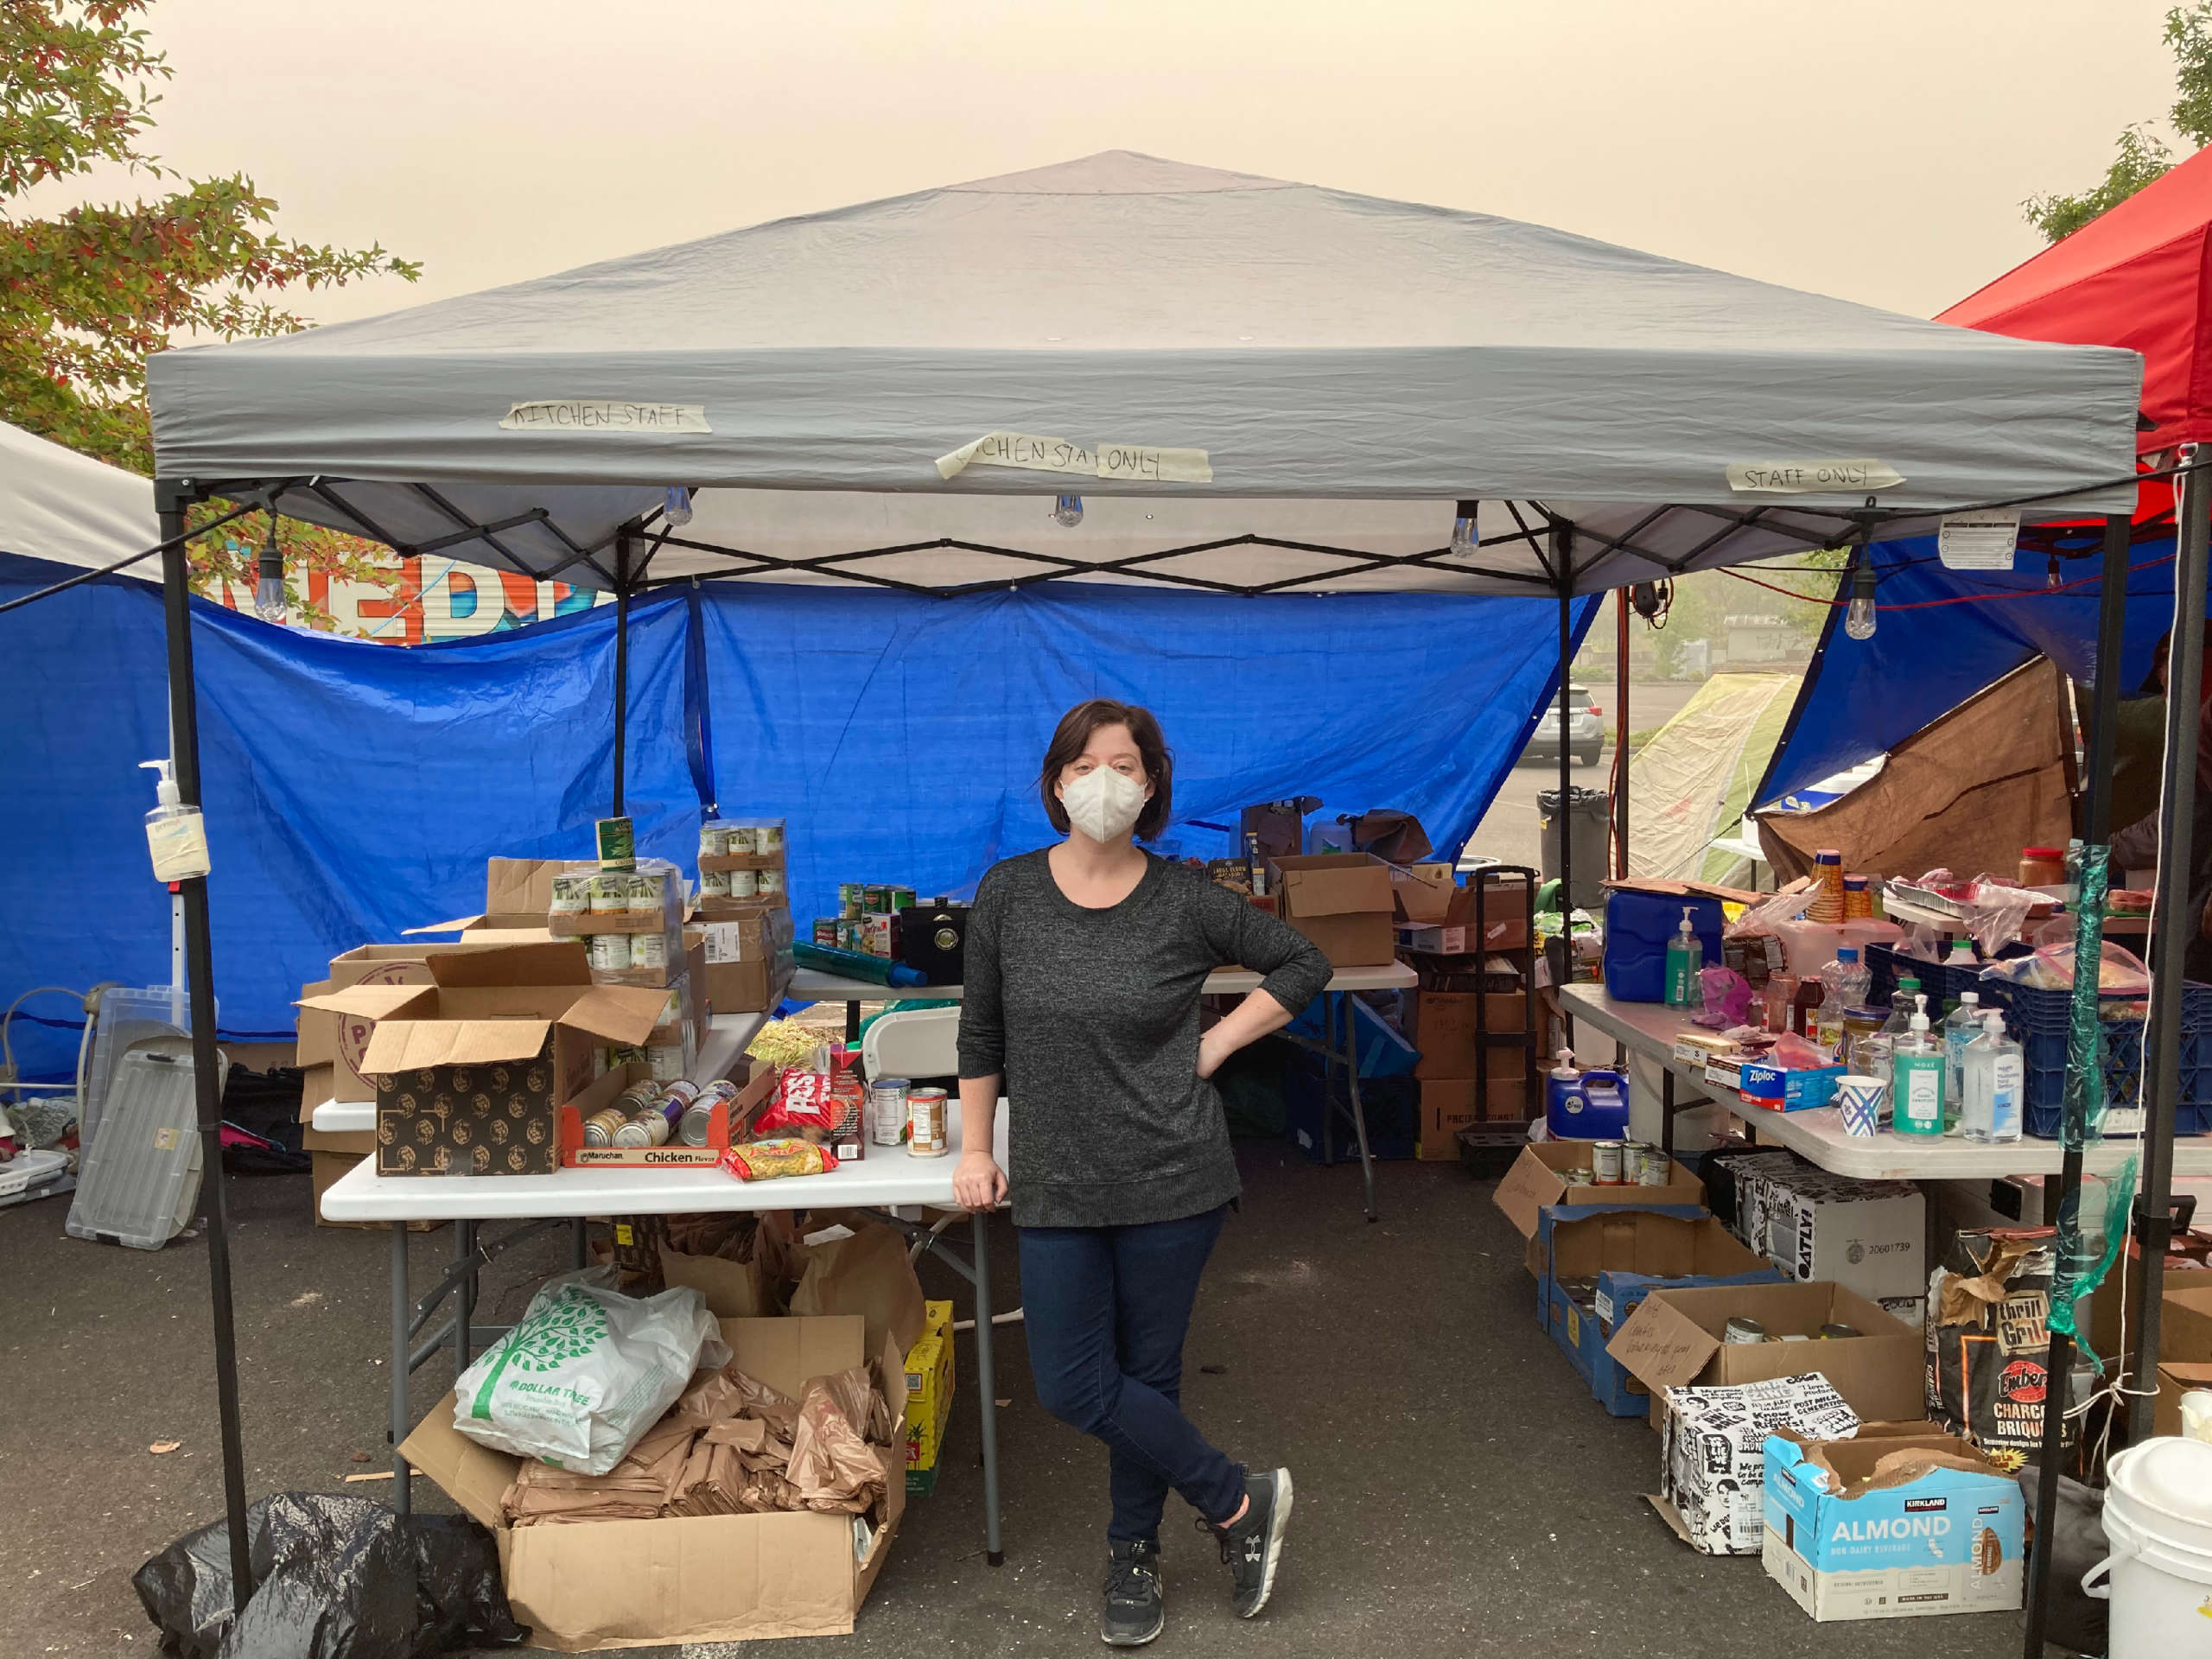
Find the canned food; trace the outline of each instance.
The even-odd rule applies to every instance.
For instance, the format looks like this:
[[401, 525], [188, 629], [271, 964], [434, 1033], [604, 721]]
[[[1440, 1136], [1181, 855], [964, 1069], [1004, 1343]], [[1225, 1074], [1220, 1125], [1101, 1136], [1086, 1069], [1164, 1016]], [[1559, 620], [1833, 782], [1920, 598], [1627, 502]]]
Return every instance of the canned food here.
[[695, 1103], [684, 1109], [677, 1128], [677, 1139], [687, 1147], [703, 1147], [709, 1144], [711, 1128], [713, 1106], [711, 1103]]
[[632, 915], [661, 916], [664, 912], [662, 878], [658, 873], [640, 873], [628, 877], [628, 910]]
[[717, 821], [702, 823], [700, 833], [699, 851], [702, 857], [723, 855], [729, 850], [727, 842], [727, 827]]
[[874, 1080], [869, 1088], [869, 1116], [870, 1137], [877, 1146], [897, 1146], [905, 1135], [907, 1126], [909, 1078], [887, 1077]]
[[594, 914], [610, 914], [626, 912], [629, 906], [629, 874], [622, 872], [603, 872], [589, 877], [589, 909]]
[[915, 891], [909, 887], [894, 887], [890, 890], [888, 908], [894, 912], [913, 908], [917, 901]]
[[1835, 1340], [1858, 1338], [1862, 1334], [1857, 1327], [1845, 1322], [1828, 1322], [1821, 1325], [1817, 1333], [1818, 1338], [1824, 1340]]
[[750, 870], [740, 869], [728, 872], [728, 896], [734, 899], [745, 899], [755, 896], [757, 890], [757, 874]]
[[612, 1107], [594, 1113], [583, 1124], [584, 1142], [587, 1147], [603, 1147], [611, 1144], [615, 1133], [627, 1120], [626, 1114]]
[[881, 913], [888, 909], [888, 888], [881, 884], [868, 884], [863, 887], [862, 904], [863, 913]]
[[754, 828], [749, 825], [732, 824], [725, 826], [726, 853], [734, 855], [752, 855], [759, 851]]
[[660, 931], [624, 936], [629, 939], [631, 952], [630, 966], [642, 969], [665, 969], [668, 965], [667, 936]]
[[626, 1118], [636, 1116], [638, 1112], [652, 1103], [658, 1092], [657, 1084], [652, 1083], [634, 1083], [626, 1087], [612, 1103], [612, 1109], [620, 1111]]
[[601, 933], [590, 936], [588, 949], [588, 965], [594, 972], [615, 972], [627, 970], [632, 964], [632, 936], [620, 933]]
[[1592, 1143], [1592, 1185], [1619, 1185], [1624, 1183], [1624, 1145], [1618, 1141], [1599, 1141]]
[[863, 899], [864, 889], [861, 883], [840, 883], [838, 893], [841, 915], [852, 915], [859, 913]]
[[711, 871], [702, 870], [700, 878], [700, 893], [702, 899], [712, 897], [725, 898], [729, 895], [729, 872], [718, 870]]
[[651, 1074], [656, 1081], [665, 1082], [682, 1078], [687, 1068], [683, 1049], [680, 1045], [661, 1045], [645, 1050], [645, 1063], [651, 1067]]
[[590, 908], [593, 877], [588, 874], [556, 874], [552, 879], [550, 909], [554, 913], [572, 915], [583, 913]]
[[754, 828], [755, 851], [763, 855], [784, 852], [785, 843], [785, 827], [781, 821], [757, 824]]
[[813, 924], [813, 940], [817, 946], [833, 948], [838, 944], [838, 918], [817, 918]]
[[686, 1108], [702, 1097], [703, 1091], [698, 1084], [685, 1079], [675, 1079], [665, 1084], [659, 1091], [663, 1102], [675, 1102], [679, 1109]]
[[906, 1096], [909, 1131], [908, 1150], [912, 1155], [932, 1157], [944, 1155], [949, 1148], [948, 1092], [940, 1087], [909, 1090]]
[[860, 950], [863, 944], [860, 935], [862, 924], [855, 918], [840, 918], [836, 923], [836, 945], [839, 950]]
[[669, 1120], [658, 1109], [650, 1108], [626, 1122], [615, 1134], [613, 1144], [618, 1147], [634, 1148], [661, 1146], [668, 1141], [672, 1128]]
[[1760, 1344], [1767, 1341], [1767, 1333], [1763, 1324], [1756, 1319], [1744, 1316], [1732, 1316], [1726, 1320], [1724, 1331], [1724, 1343], [1727, 1344]]
[[1656, 1148], [1648, 1148], [1638, 1185], [1662, 1187], [1669, 1185], [1671, 1174], [1669, 1160], [1664, 1152]]
[[785, 892], [785, 876], [780, 869], [767, 868], [754, 873], [757, 893], [762, 896], [779, 895]]

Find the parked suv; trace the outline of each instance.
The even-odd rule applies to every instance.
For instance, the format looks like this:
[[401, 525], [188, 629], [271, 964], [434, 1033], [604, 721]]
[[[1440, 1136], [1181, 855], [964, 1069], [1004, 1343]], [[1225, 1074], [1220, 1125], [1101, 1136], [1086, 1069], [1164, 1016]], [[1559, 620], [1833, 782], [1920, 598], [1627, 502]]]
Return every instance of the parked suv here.
[[[1587, 688], [1570, 683], [1567, 689], [1567, 746], [1575, 764], [1586, 766], [1596, 764], [1601, 757], [1607, 739], [1602, 709], [1594, 702]], [[1541, 712], [1522, 754], [1522, 759], [1557, 758], [1560, 749], [1560, 709], [1557, 696], [1552, 697]]]

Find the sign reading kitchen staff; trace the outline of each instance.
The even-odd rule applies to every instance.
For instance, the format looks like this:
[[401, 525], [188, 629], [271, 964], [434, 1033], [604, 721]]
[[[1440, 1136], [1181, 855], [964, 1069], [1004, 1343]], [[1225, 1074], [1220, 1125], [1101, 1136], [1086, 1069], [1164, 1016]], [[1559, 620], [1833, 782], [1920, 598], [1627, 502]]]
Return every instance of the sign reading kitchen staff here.
[[515, 403], [498, 425], [504, 430], [587, 430], [646, 433], [703, 434], [711, 432], [702, 405], [613, 400], [569, 399]]

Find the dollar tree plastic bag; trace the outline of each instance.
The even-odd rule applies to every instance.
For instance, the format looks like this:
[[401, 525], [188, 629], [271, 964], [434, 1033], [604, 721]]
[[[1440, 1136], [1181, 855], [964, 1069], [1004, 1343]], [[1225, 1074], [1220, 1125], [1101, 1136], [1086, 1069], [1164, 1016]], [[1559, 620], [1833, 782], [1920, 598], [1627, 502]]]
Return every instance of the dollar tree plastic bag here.
[[614, 1270], [603, 1268], [556, 1276], [541, 1287], [512, 1332], [467, 1370], [456, 1382], [455, 1427], [483, 1445], [583, 1474], [601, 1475], [611, 1470], [682, 1393], [696, 1368], [724, 1366], [731, 1357], [700, 1290], [683, 1287], [639, 1300], [613, 1289]]
[[518, 1643], [527, 1633], [514, 1623], [502, 1585], [496, 1544], [490, 1532], [467, 1516], [399, 1516], [374, 1499], [291, 1491], [257, 1501], [247, 1510], [248, 1544], [255, 1587], [242, 1616], [235, 1611], [227, 1524], [219, 1522], [185, 1535], [143, 1563], [131, 1582], [160, 1634], [162, 1652], [189, 1659], [425, 1659], [447, 1652]]

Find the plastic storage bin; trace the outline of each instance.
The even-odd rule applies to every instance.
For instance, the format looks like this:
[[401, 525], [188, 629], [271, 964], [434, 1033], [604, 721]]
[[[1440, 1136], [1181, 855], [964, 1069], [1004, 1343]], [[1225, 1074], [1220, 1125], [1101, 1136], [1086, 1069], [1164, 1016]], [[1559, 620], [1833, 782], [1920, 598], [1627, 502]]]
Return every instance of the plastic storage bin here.
[[1690, 910], [1694, 933], [1700, 941], [1707, 966], [1722, 966], [1724, 913], [1719, 900], [1700, 897], [1684, 898], [1617, 888], [1605, 895], [1603, 973], [1607, 995], [1614, 1000], [1656, 1003], [1665, 1001], [1667, 946], [1676, 936], [1685, 907]]
[[[2049, 1139], [2059, 1138], [2063, 1127], [2068, 1028], [2072, 1001], [2071, 991], [2039, 989], [1993, 980], [1978, 980], [1972, 988], [1980, 992], [1983, 1006], [2004, 1011], [2009, 1033], [2022, 1043], [2025, 1086], [2024, 1125], [2029, 1135]], [[2190, 982], [2183, 988], [2177, 1094], [2173, 1109], [2176, 1135], [2212, 1133], [2212, 988]], [[2144, 1020], [2103, 1020], [2105, 1076], [2108, 1109], [2137, 1104], [2144, 1069]], [[2134, 1133], [2107, 1130], [2115, 1139]]]

